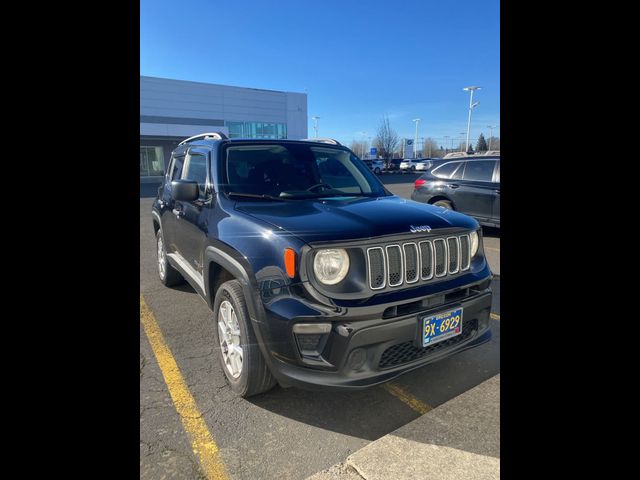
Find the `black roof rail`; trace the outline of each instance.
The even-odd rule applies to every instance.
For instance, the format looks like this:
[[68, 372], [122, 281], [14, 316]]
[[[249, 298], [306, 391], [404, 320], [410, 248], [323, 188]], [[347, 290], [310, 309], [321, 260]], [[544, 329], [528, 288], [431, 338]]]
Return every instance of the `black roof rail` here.
[[218, 132], [212, 132], [210, 133], [205, 133], [193, 136], [186, 139], [179, 143], [179, 146], [199, 139], [204, 139], [223, 140], [227, 140], [228, 138], [224, 133]]

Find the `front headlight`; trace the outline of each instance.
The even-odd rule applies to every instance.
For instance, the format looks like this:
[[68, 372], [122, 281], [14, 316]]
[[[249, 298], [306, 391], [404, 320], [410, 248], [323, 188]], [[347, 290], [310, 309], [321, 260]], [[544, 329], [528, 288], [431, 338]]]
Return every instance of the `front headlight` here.
[[329, 285], [335, 285], [344, 279], [348, 272], [349, 268], [349, 257], [345, 249], [322, 249], [317, 252], [314, 259], [313, 269], [317, 279], [324, 284]]
[[479, 244], [479, 239], [478, 234], [476, 231], [472, 231], [470, 235], [471, 247], [471, 258], [473, 258], [476, 254], [478, 250]]

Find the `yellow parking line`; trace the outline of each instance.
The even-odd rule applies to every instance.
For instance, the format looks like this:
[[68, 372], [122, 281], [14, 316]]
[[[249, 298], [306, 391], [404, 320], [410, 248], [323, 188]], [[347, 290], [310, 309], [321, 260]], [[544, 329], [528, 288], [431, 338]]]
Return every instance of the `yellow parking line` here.
[[421, 414], [425, 414], [433, 408], [421, 401], [400, 386], [393, 383], [386, 383], [382, 385], [385, 390], [406, 404], [411, 408], [417, 412]]
[[490, 318], [494, 320], [498, 320], [499, 322], [500, 318], [500, 315], [495, 313], [491, 313], [490, 316]]
[[217, 446], [203, 419], [201, 413], [184, 380], [176, 362], [163, 337], [162, 333], [154, 316], [141, 294], [140, 299], [140, 319], [162, 373], [177, 412], [187, 433], [190, 437], [193, 450], [199, 460], [205, 474], [209, 480], [223, 480], [228, 478]]

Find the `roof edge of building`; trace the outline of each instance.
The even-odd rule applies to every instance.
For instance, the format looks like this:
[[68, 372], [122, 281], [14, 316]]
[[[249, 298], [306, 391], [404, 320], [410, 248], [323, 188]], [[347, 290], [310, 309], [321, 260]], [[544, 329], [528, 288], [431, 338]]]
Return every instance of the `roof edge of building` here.
[[220, 84], [218, 83], [206, 82], [187, 80], [153, 76], [144, 75], [140, 75], [140, 79], [160, 80], [164, 80], [182, 83], [186, 83], [203, 85], [225, 87], [238, 88], [250, 90], [270, 92], [281, 93], [290, 93], [307, 95], [307, 92], [297, 92], [281, 90], [267, 89], [250, 87], [246, 87], [237, 85]]

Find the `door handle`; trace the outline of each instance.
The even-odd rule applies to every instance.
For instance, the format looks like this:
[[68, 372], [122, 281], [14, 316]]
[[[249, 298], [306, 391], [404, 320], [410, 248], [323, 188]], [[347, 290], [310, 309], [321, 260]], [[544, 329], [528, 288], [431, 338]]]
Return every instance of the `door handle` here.
[[184, 212], [181, 210], [179, 210], [175, 208], [172, 210], [174, 214], [175, 214], [177, 218], [183, 217], [184, 216]]
[[448, 185], [449, 187], [454, 189], [459, 187], [459, 185], [457, 184], [450, 184]]
[[497, 189], [493, 191], [495, 192], [495, 193], [499, 195], [500, 194], [500, 190], [498, 189]]

